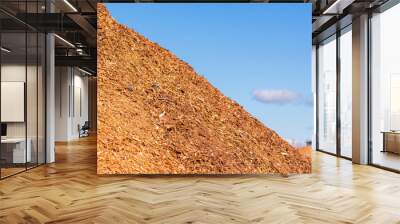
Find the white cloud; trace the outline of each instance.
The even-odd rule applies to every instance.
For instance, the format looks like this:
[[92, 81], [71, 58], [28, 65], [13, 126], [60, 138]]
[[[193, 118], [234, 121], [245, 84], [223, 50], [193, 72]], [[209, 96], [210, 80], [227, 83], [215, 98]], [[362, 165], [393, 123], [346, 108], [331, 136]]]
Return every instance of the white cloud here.
[[289, 90], [281, 89], [264, 89], [262, 90], [257, 90], [253, 91], [253, 96], [256, 100], [264, 103], [273, 104], [279, 104], [281, 105], [286, 104], [293, 103], [297, 101], [301, 98], [300, 94], [297, 93]]

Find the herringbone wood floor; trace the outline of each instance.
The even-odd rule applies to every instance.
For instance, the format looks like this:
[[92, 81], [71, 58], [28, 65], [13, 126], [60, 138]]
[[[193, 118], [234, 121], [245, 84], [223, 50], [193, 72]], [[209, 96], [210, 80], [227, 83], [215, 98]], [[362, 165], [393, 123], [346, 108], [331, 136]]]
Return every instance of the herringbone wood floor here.
[[57, 144], [57, 163], [40, 167], [10, 178], [0, 181], [0, 223], [178, 223], [374, 223], [400, 223], [400, 175], [371, 167], [354, 165], [348, 161], [320, 153], [313, 153], [313, 174], [294, 176], [288, 178], [277, 176], [158, 176], [96, 176], [96, 152], [95, 137], [67, 144]]

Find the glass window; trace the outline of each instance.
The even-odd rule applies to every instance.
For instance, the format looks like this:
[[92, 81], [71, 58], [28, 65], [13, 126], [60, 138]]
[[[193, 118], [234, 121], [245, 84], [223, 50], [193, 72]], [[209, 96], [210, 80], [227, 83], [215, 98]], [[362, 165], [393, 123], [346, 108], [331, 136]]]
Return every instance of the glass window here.
[[372, 44], [371, 54], [372, 62], [371, 85], [371, 118], [372, 156], [372, 163], [378, 165], [398, 170], [400, 170], [400, 83], [400, 65], [399, 61], [400, 55], [400, 33], [398, 27], [398, 23], [400, 20], [400, 3], [384, 12], [373, 16], [371, 20]]
[[340, 125], [341, 129], [340, 130], [341, 156], [344, 156], [350, 158], [352, 157], [352, 38], [351, 25], [341, 32], [340, 41], [340, 120], [341, 124]]
[[333, 36], [319, 45], [318, 50], [318, 120], [318, 148], [321, 150], [332, 153], [336, 153], [336, 74], [336, 36]]

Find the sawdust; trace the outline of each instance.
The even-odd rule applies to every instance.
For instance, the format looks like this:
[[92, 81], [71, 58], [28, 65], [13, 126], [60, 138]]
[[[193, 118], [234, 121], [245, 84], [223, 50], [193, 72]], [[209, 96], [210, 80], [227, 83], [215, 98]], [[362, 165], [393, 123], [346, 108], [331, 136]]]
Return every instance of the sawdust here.
[[290, 174], [311, 172], [311, 159], [302, 155], [278, 135], [244, 110], [242, 106], [225, 96], [205, 79], [196, 73], [191, 66], [178, 58], [169, 51], [150, 41], [131, 29], [118, 23], [111, 17], [103, 4], [98, 4], [98, 150], [98, 174], [258, 174], [273, 173]]

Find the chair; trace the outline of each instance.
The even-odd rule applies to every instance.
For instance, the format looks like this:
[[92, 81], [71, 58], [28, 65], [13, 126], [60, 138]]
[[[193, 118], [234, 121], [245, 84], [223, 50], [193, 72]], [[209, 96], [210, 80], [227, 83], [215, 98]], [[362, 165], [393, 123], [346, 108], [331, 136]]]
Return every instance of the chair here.
[[85, 121], [84, 125], [80, 127], [80, 125], [78, 125], [79, 134], [79, 138], [83, 137], [87, 137], [89, 135], [89, 131], [90, 127], [89, 121]]

